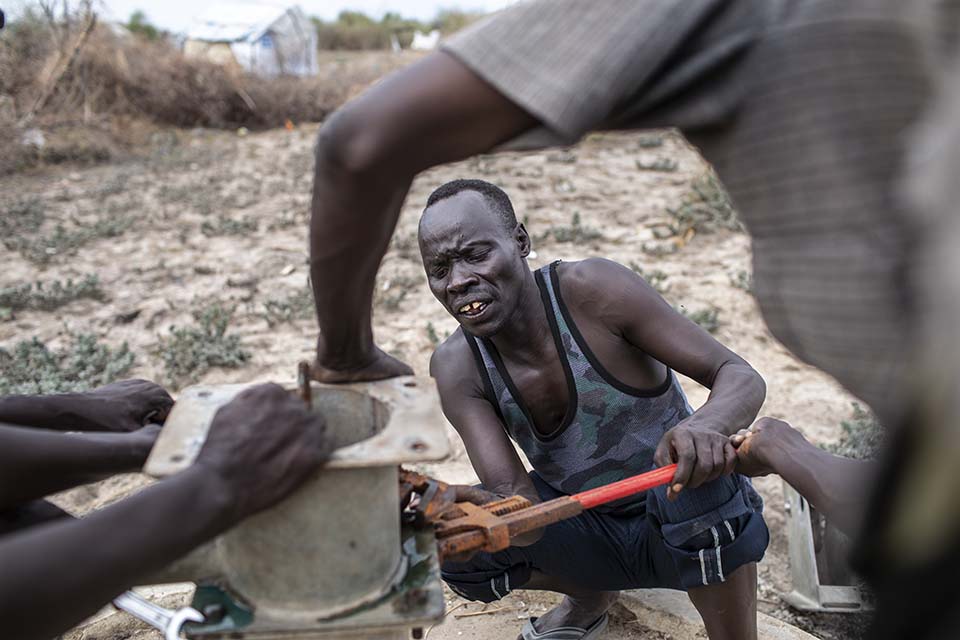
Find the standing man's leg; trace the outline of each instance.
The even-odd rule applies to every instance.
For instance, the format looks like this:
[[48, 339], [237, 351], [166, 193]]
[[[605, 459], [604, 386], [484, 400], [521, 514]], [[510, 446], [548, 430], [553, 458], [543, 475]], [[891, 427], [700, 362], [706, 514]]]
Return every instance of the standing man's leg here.
[[338, 111], [321, 129], [317, 147], [310, 236], [311, 277], [321, 331], [313, 374], [319, 380], [332, 382], [389, 377], [411, 372], [407, 366], [378, 350], [372, 342], [371, 303], [376, 272], [392, 236], [403, 200], [415, 175], [426, 168], [485, 152], [535, 125], [535, 120], [446, 53], [436, 53], [409, 67], [393, 74]]

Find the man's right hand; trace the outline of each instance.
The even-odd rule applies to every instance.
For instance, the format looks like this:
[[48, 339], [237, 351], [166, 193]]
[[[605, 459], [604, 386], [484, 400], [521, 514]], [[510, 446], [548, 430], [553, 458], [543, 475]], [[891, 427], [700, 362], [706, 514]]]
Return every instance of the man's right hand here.
[[327, 363], [318, 352], [318, 357], [311, 366], [311, 377], [315, 380], [325, 383], [344, 383], [373, 381], [414, 374], [411, 367], [378, 348], [374, 346], [374, 353], [369, 359], [360, 360], [354, 367], [347, 363], [337, 364]]
[[245, 390], [218, 411], [214, 418], [206, 441], [195, 464], [212, 471], [220, 478], [232, 504], [232, 514], [239, 520], [275, 504], [290, 494], [313, 474], [331, 454], [332, 446], [326, 435], [326, 425], [322, 416], [309, 410], [302, 400], [275, 384], [263, 384]]
[[730, 441], [737, 451], [737, 472], [750, 477], [763, 476], [781, 472], [778, 468], [778, 456], [783, 456], [786, 451], [801, 449], [808, 444], [802, 433], [784, 421], [768, 417], [762, 417], [747, 429], [743, 429], [729, 437]]

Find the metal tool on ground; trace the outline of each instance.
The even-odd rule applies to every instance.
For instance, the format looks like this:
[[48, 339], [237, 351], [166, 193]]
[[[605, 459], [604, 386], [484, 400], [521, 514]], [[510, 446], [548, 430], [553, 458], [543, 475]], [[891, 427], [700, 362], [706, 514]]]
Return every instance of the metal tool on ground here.
[[411, 471], [401, 470], [400, 483], [401, 505], [408, 505], [414, 493], [418, 497], [410, 511], [414, 524], [421, 527], [432, 526], [437, 539], [440, 558], [444, 560], [465, 558], [478, 551], [495, 552], [509, 547], [512, 539], [520, 535], [575, 516], [586, 510], [639, 494], [650, 489], [670, 483], [676, 472], [676, 465], [672, 464], [658, 469], [590, 490], [536, 504], [520, 496], [512, 496], [484, 504], [474, 504], [490, 494], [478, 491], [474, 494], [462, 487], [453, 487], [437, 480]]
[[191, 622], [198, 623], [204, 622], [205, 618], [199, 611], [191, 607], [183, 607], [176, 609], [167, 609], [151, 602], [132, 591], [127, 591], [113, 600], [114, 606], [121, 610], [158, 629], [164, 634], [164, 640], [180, 640], [181, 632], [186, 624]]

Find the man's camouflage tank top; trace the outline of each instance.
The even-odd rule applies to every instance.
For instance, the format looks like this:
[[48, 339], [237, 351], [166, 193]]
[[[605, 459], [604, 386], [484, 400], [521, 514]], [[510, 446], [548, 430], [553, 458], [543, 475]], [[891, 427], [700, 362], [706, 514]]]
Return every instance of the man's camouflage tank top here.
[[[465, 332], [485, 384], [486, 394], [496, 408], [508, 434], [518, 444], [542, 479], [561, 493], [570, 494], [597, 487], [649, 470], [653, 464], [653, 456], [662, 434], [693, 412], [678, 382], [670, 369], [663, 383], [654, 389], [635, 389], [614, 378], [591, 352], [562, 300], [557, 269], [557, 261], [535, 272], [535, 276], [567, 381], [569, 403], [563, 423], [551, 435], [543, 436], [537, 432], [530, 414], [493, 343]], [[626, 514], [640, 513], [646, 503], [642, 496], [620, 501], [609, 506], [605, 511]]]

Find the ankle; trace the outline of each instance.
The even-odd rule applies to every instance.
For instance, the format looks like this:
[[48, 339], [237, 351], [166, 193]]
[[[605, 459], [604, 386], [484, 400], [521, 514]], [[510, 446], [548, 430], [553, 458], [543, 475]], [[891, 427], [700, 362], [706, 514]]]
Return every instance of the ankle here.
[[583, 616], [584, 615], [594, 615], [599, 616], [606, 612], [616, 601], [619, 595], [619, 592], [600, 592], [577, 598], [572, 596], [567, 595], [558, 607], [563, 607], [572, 614]]

